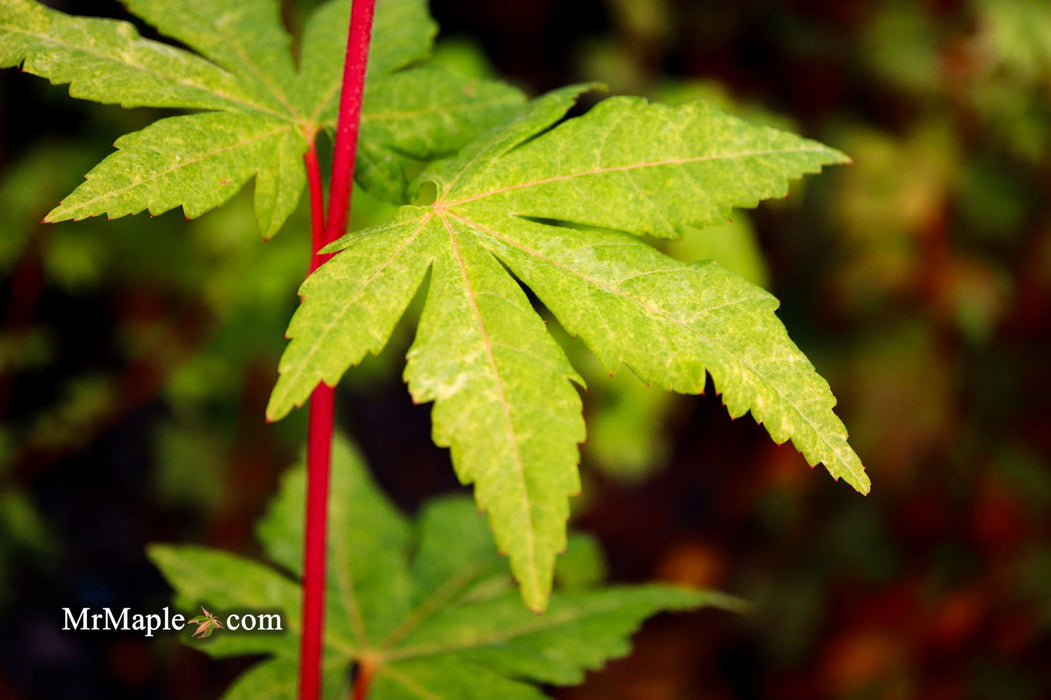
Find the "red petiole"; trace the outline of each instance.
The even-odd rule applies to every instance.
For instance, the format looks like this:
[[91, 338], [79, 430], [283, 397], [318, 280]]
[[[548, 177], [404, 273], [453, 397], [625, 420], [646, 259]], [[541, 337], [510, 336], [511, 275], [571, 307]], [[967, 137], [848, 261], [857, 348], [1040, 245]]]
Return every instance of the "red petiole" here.
[[[303, 634], [301, 643], [299, 700], [320, 700], [327, 533], [327, 511], [334, 412], [334, 388], [321, 383], [311, 395], [308, 434], [306, 523], [304, 557], [303, 602]], [[373, 20], [375, 0], [355, 0], [352, 5], [338, 120], [334, 149], [327, 218], [323, 218], [324, 206], [319, 165], [313, 139], [305, 158], [311, 201], [313, 248], [310, 269], [311, 274], [332, 255], [318, 252], [345, 233], [350, 211], [354, 167], [368, 54]]]

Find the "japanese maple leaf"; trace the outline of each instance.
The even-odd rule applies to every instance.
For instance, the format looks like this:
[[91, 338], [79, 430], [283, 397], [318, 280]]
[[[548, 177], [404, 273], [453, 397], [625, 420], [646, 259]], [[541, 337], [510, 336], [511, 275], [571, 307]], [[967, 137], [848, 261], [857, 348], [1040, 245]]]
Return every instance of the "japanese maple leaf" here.
[[[570, 685], [582, 682], [585, 671], [628, 653], [631, 633], [648, 617], [661, 611], [686, 610], [710, 606], [743, 612], [747, 605], [727, 594], [660, 585], [601, 586], [603, 565], [597, 543], [582, 534], [571, 537], [569, 553], [559, 561], [559, 586], [546, 613], [538, 616], [521, 604], [483, 519], [468, 498], [453, 496], [428, 502], [415, 521], [403, 517], [370, 478], [368, 469], [342, 439], [334, 443], [324, 655], [325, 698], [348, 698], [347, 678], [370, 676], [369, 700], [543, 700], [539, 684]], [[260, 654], [266, 657], [233, 683], [224, 698], [295, 697], [301, 625], [300, 585], [293, 577], [301, 576], [306, 470], [301, 465], [285, 474], [280, 492], [257, 529], [267, 555], [280, 569], [224, 552], [195, 546], [152, 545], [148, 553], [179, 595], [177, 599], [208, 599], [229, 608], [280, 611], [282, 630], [248, 631], [219, 636], [199, 649], [217, 658]]]
[[683, 393], [701, 393], [709, 374], [733, 417], [750, 411], [778, 443], [791, 440], [812, 465], [819, 463], [864, 493], [870, 487], [859, 458], [850, 447], [829, 387], [790, 339], [775, 313], [777, 299], [712, 261], [686, 263], [663, 255], [641, 237], [673, 238], [730, 218], [732, 207], [753, 206], [762, 198], [786, 195], [788, 180], [848, 158], [822, 144], [769, 128], [756, 127], [697, 102], [671, 108], [634, 98], [610, 98], [581, 116], [560, 122], [582, 88], [568, 88], [538, 99], [516, 119], [469, 144], [456, 158], [436, 164], [419, 178], [420, 204], [403, 207], [387, 223], [348, 235], [330, 248], [342, 251], [301, 287], [304, 302], [294, 317], [267, 415], [275, 420], [306, 400], [319, 381], [332, 385], [368, 352], [379, 353], [418, 288], [427, 280], [426, 300], [404, 374], [416, 402], [434, 401], [433, 433], [436, 444], [450, 447], [460, 480], [474, 484], [477, 503], [488, 512], [498, 546], [506, 552], [528, 606], [544, 609], [556, 555], [564, 548], [569, 496], [579, 491], [577, 446], [586, 435], [577, 387], [583, 383], [522, 287], [530, 289], [570, 334], [582, 338], [611, 373], [625, 366], [645, 382]]

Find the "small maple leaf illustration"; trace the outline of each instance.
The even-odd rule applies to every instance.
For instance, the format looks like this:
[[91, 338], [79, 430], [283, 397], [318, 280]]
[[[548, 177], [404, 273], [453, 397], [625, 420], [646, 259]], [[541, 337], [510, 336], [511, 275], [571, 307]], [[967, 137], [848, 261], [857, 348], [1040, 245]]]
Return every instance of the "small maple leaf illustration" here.
[[217, 629], [225, 629], [214, 615], [201, 606], [201, 609], [204, 614], [188, 620], [188, 623], [197, 624], [198, 626], [192, 637], [198, 639], [203, 639], [208, 637]]

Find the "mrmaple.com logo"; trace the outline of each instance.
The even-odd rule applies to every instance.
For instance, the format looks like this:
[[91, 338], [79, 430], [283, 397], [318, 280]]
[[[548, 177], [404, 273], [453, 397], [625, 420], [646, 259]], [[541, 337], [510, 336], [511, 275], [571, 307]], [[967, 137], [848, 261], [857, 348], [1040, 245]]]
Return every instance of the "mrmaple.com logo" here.
[[224, 617], [225, 624], [202, 606], [202, 614], [190, 619], [180, 613], [172, 614], [167, 606], [159, 613], [133, 613], [126, 607], [117, 612], [110, 608], [93, 609], [84, 606], [77, 614], [69, 608], [63, 608], [64, 622], [62, 631], [138, 631], [151, 638], [157, 632], [181, 631], [188, 625], [197, 625], [192, 637], [202, 639], [209, 637], [215, 630], [226, 629], [233, 631], [283, 631], [281, 614], [275, 613], [230, 613]]

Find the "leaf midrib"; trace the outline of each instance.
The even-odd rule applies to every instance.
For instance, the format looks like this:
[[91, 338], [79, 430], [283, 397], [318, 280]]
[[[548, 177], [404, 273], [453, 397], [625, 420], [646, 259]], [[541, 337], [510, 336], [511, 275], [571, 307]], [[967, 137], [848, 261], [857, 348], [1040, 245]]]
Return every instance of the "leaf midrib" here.
[[545, 631], [564, 625], [617, 611], [626, 607], [615, 599], [601, 605], [590, 607], [586, 610], [572, 608], [562, 611], [548, 611], [525, 623], [512, 627], [508, 627], [464, 641], [436, 642], [389, 650], [384, 657], [385, 662], [401, 661], [423, 657], [440, 655], [489, 646]]
[[499, 402], [503, 411], [508, 439], [512, 446], [516, 476], [521, 483], [527, 526], [525, 527], [526, 561], [529, 582], [521, 581], [524, 590], [537, 590], [539, 585], [536, 563], [536, 547], [532, 503], [525, 474], [525, 468], [517, 438], [517, 433], [510, 412], [510, 404], [507, 398], [502, 377], [496, 362], [491, 341], [461, 252], [459, 242], [447, 218], [443, 215], [442, 222], [449, 234], [451, 245], [456, 256], [483, 341], [499, 397]]
[[776, 155], [806, 153], [820, 154], [828, 150], [823, 148], [806, 147], [808, 148], [794, 148], [772, 149], [727, 153], [712, 154], [687, 158], [673, 158], [616, 166], [607, 166], [531, 180], [501, 187], [454, 200], [444, 200], [435, 204], [449, 208], [515, 190], [543, 185], [552, 182], [565, 181], [578, 178], [617, 172], [627, 172], [648, 168], [684, 165], [702, 162], [759, 157]]
[[[271, 598], [246, 595], [244, 589], [240, 587], [230, 588], [228, 578], [219, 576], [209, 568], [196, 565], [192, 567], [194, 584], [199, 588], [205, 590], [213, 589], [227, 592], [226, 595], [230, 595], [229, 591], [236, 590], [236, 600], [246, 608], [264, 609], [275, 604]], [[166, 558], [169, 554], [176, 554], [176, 564], [184, 572], [192, 569], [185, 564], [188, 560], [184, 558], [179, 558], [178, 547], [167, 547], [160, 550]], [[297, 633], [301, 630], [301, 621], [286, 614], [283, 621], [287, 623], [290, 632]], [[248, 561], [234, 555], [227, 554], [228, 560], [238, 563]], [[281, 576], [271, 569], [263, 569], [268, 575]], [[296, 584], [281, 577], [291, 585]], [[249, 564], [256, 565], [254, 561]]]
[[[68, 51], [85, 53], [98, 59], [133, 69], [162, 81], [173, 82], [184, 87], [196, 90], [246, 108], [264, 113], [285, 121], [291, 121], [288, 114], [283, 114], [255, 102], [233, 96], [217, 90], [154, 70], [136, 63], [120, 62], [110, 56], [59, 40], [48, 34], [36, 34], [16, 26], [7, 25], [3, 28], [11, 32], [64, 48]], [[186, 54], [204, 61], [211, 67], [223, 73], [236, 83], [236, 77], [221, 67], [194, 54]], [[25, 60], [29, 60], [35, 52], [28, 52]], [[148, 42], [150, 41], [141, 37], [138, 41]], [[69, 83], [75, 82], [72, 78]]]
[[[68, 214], [70, 218], [75, 218], [73, 213], [89, 207], [99, 202], [115, 198], [128, 191], [150, 184], [183, 168], [198, 164], [217, 155], [275, 135], [288, 130], [288, 124], [269, 131], [256, 134], [250, 137], [213, 150], [199, 156], [179, 163], [165, 170], [156, 172], [149, 177], [118, 189], [110, 190], [96, 197], [69, 207], [64, 214]], [[50, 215], [44, 220], [51, 221]], [[59, 209], [64, 206], [60, 202]]]
[[[280, 87], [270, 79], [267, 71], [263, 70], [247, 52], [242, 44], [238, 40], [240, 36], [236, 33], [231, 37], [227, 30], [227, 24], [215, 24], [218, 35], [226, 39], [229, 45], [233, 47], [235, 52], [268, 90], [288, 111], [289, 115], [293, 116], [293, 121], [298, 121], [300, 116], [298, 112]], [[199, 12], [195, 7], [190, 6], [186, 8], [205, 24], [211, 24]]]
[[[561, 263], [527, 247], [477, 222], [450, 210], [445, 210], [451, 215], [462, 221], [466, 225], [481, 231], [529, 256], [547, 263], [600, 288], [610, 295], [618, 296], [640, 306], [653, 316], [658, 316], [698, 337], [711, 348], [713, 352], [727, 356], [733, 361], [747, 368], [754, 378], [781, 399], [782, 404], [788, 406], [810, 429], [820, 444], [824, 445], [839, 464], [861, 484], [865, 483], [864, 474], [859, 474], [841, 458], [837, 449], [823, 437], [823, 432], [784, 394], [774, 386], [749, 362], [721, 349], [717, 343], [705, 334], [674, 317], [610, 286], [602, 281], [590, 277]], [[723, 308], [766, 297], [755, 296], [742, 299], [724, 304], [716, 308]]]
[[[344, 316], [354, 307], [356, 303], [380, 274], [384, 271], [406, 250], [413, 244], [435, 215], [431, 211], [421, 216], [420, 224], [370, 276], [363, 283], [357, 293], [348, 299], [337, 312], [333, 313], [304, 356], [297, 364], [297, 370], [292, 374], [288, 375], [288, 386], [293, 387], [297, 385], [300, 377], [304, 374], [311, 365], [311, 360], [322, 348], [327, 337], [341, 322]], [[289, 390], [285, 390], [282, 394], [275, 397], [275, 405], [283, 405]], [[324, 381], [325, 377], [321, 376], [320, 381]]]
[[376, 671], [377, 675], [383, 675], [400, 684], [425, 700], [444, 700], [441, 696], [432, 694], [428, 689], [416, 683], [407, 675], [389, 667], [382, 666]]
[[486, 562], [467, 566], [446, 580], [407, 614], [403, 620], [378, 646], [382, 649], [389, 649], [394, 647], [464, 590], [480, 576], [491, 565]]
[[336, 580], [336, 586], [345, 605], [350, 618], [350, 625], [360, 650], [366, 650], [370, 648], [370, 644], [363, 616], [356, 591], [352, 567], [350, 561], [351, 557], [349, 550], [345, 547], [337, 547], [334, 565]]

